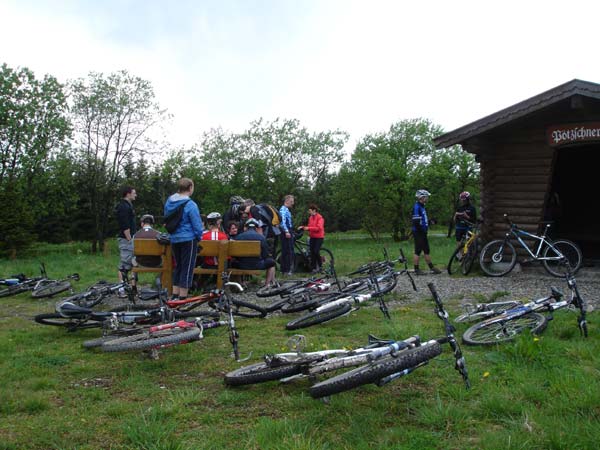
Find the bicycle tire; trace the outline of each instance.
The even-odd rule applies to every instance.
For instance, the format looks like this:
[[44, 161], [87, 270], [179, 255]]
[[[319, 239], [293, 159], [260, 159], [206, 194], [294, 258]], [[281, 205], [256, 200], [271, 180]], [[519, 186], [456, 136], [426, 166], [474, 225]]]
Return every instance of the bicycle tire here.
[[474, 325], [465, 331], [462, 338], [464, 343], [468, 345], [492, 345], [512, 340], [519, 334], [526, 329], [530, 329], [532, 334], [539, 334], [545, 330], [548, 320], [543, 314], [533, 312], [499, 323], [494, 323], [482, 322]]
[[255, 292], [256, 296], [262, 298], [274, 296], [283, 294], [291, 288], [291, 284], [283, 284], [283, 283], [277, 286], [265, 286], [260, 288]]
[[263, 362], [233, 370], [224, 376], [224, 381], [227, 386], [240, 386], [278, 380], [284, 378], [301, 373], [302, 369], [301, 365], [289, 364], [272, 367]]
[[0, 290], [0, 298], [19, 294], [23, 292], [25, 292], [32, 289], [33, 288], [25, 284], [17, 284], [19, 285], [10, 286], [4, 289]]
[[508, 241], [499, 239], [491, 241], [484, 246], [480, 255], [480, 265], [483, 271], [488, 275], [494, 277], [498, 277], [506, 275], [515, 268], [517, 255], [514, 246]]
[[335, 262], [334, 255], [329, 249], [322, 247], [320, 250], [321, 261], [320, 264], [320, 271], [326, 275], [332, 276], [334, 272]]
[[464, 247], [465, 246], [461, 245], [455, 249], [450, 258], [447, 265], [447, 271], [449, 275], [456, 274], [460, 265], [461, 265], [461, 261], [464, 256], [463, 253]]
[[463, 259], [460, 264], [461, 268], [461, 273], [466, 276], [471, 272], [474, 262], [477, 256], [478, 249], [478, 245], [476, 240], [470, 244], [465, 255], [464, 255]]
[[41, 298], [50, 297], [68, 290], [72, 287], [71, 283], [67, 280], [65, 281], [56, 281], [41, 287], [38, 289], [33, 289], [31, 294], [33, 298]]
[[[372, 292], [376, 292], [380, 294], [385, 294], [390, 292], [396, 287], [397, 283], [397, 276], [393, 275], [383, 277], [381, 280], [378, 280], [377, 285], [373, 284], [372, 288]], [[379, 290], [375, 290], [378, 286]]]
[[319, 305], [319, 300], [311, 298], [305, 299], [304, 300], [291, 298], [281, 307], [281, 312], [285, 314], [292, 313], [300, 312], [309, 309], [313, 308]]
[[[106, 342], [116, 339], [120, 338], [126, 335], [135, 334], [132, 332], [126, 333], [120, 332], [122, 331], [118, 331], [114, 334], [112, 334], [93, 339], [87, 340], [82, 343], [82, 347], [90, 349], [91, 348], [97, 348], [102, 346]], [[135, 332], [142, 332], [142, 329], [139, 329]]]
[[[564, 239], [560, 239], [552, 242], [553, 246], [568, 259], [571, 270], [572, 273], [576, 273], [582, 265], [582, 255], [581, 251], [577, 245], [571, 241]], [[542, 260], [543, 265], [546, 271], [553, 276], [564, 278], [568, 270], [565, 262], [558, 261]], [[555, 253], [551, 246], [546, 246], [543, 255], [545, 257], [552, 257]]]
[[128, 336], [119, 338], [105, 342], [101, 347], [104, 352], [116, 352], [140, 350], [150, 349], [168, 345], [173, 345], [191, 341], [199, 340], [201, 331], [199, 328], [172, 328], [155, 332], [148, 331]]
[[58, 326], [66, 328], [72, 331], [80, 329], [98, 328], [102, 326], [102, 321], [94, 321], [86, 319], [66, 318], [57, 313], [45, 313], [34, 316], [34, 320], [35, 322], [43, 325]]
[[357, 368], [333, 377], [313, 385], [310, 389], [310, 395], [314, 398], [320, 398], [343, 392], [369, 383], [373, 383], [389, 375], [400, 372], [406, 369], [412, 368], [441, 354], [442, 350], [440, 343], [435, 342], [433, 343], [403, 351], [395, 356], [388, 355], [371, 363]]
[[352, 309], [352, 305], [348, 302], [346, 303], [342, 303], [330, 308], [325, 309], [321, 311], [314, 311], [291, 321], [286, 324], [286, 329], [289, 330], [304, 328], [329, 321], [348, 313]]

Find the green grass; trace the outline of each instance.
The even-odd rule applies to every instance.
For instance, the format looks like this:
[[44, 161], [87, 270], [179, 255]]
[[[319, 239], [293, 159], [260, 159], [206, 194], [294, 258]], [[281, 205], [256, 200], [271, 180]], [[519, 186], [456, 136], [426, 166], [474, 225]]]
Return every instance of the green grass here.
[[[516, 342], [489, 348], [464, 348], [473, 388], [466, 392], [447, 348], [439, 358], [405, 378], [380, 388], [370, 385], [332, 397], [329, 405], [308, 396], [309, 381], [288, 384], [269, 383], [235, 389], [223, 387], [222, 375], [240, 365], [231, 359], [226, 329], [208, 330], [202, 342], [165, 349], [157, 362], [138, 353], [110, 354], [83, 350], [80, 343], [99, 334], [93, 330], [71, 333], [35, 324], [30, 317], [53, 309], [54, 300], [34, 300], [24, 294], [0, 301], [0, 449], [89, 449], [104, 448], [177, 449], [220, 448], [279, 449], [354, 449], [371, 448], [410, 449], [575, 449], [596, 448], [600, 435], [600, 348], [593, 314], [590, 318], [590, 338], [579, 337], [574, 315], [560, 310], [541, 337], [521, 336]], [[441, 335], [441, 323], [434, 315], [424, 287], [420, 285], [423, 301], [403, 307], [391, 300], [392, 321], [383, 320], [377, 308], [366, 308], [331, 323], [303, 330], [310, 350], [364, 345], [367, 334], [398, 338], [418, 334], [425, 338]], [[90, 255], [83, 244], [43, 246], [37, 254], [34, 247], [25, 258], [14, 261], [0, 260], [0, 275], [22, 272], [34, 274], [41, 259], [52, 277], [78, 271], [82, 276], [78, 289], [101, 279], [116, 279], [117, 253], [114, 244], [108, 257]], [[253, 353], [252, 362], [265, 353], [285, 350], [285, 342], [293, 333], [284, 329], [288, 316], [257, 320], [238, 320], [241, 354]], [[344, 239], [329, 235], [325, 245], [335, 253], [338, 271], [342, 274], [367, 261], [381, 259], [381, 247], [366, 239]], [[443, 267], [453, 245], [452, 240], [431, 238], [433, 260]], [[452, 315], [459, 310], [456, 299], [446, 299]], [[410, 241], [401, 244], [407, 255], [412, 254]], [[387, 240], [392, 255], [399, 246]], [[467, 327], [460, 325], [459, 334]]]

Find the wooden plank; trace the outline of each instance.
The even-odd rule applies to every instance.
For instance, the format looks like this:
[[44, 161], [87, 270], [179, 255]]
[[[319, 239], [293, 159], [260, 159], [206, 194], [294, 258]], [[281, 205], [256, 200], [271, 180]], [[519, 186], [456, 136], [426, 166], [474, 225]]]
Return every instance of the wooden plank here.
[[228, 255], [232, 257], [260, 257], [261, 251], [260, 241], [230, 241], [229, 244]]
[[553, 158], [545, 158], [543, 159], [527, 159], [517, 160], [513, 159], [507, 160], [494, 160], [495, 165], [499, 168], [520, 168], [537, 167], [550, 166]]
[[520, 192], [525, 189], [529, 192], [537, 192], [545, 194], [548, 186], [547, 183], [530, 183], [526, 185], [522, 184], [508, 183], [504, 182], [507, 180], [501, 180], [505, 183], [497, 183], [494, 187], [495, 191], [499, 193], [504, 192]]

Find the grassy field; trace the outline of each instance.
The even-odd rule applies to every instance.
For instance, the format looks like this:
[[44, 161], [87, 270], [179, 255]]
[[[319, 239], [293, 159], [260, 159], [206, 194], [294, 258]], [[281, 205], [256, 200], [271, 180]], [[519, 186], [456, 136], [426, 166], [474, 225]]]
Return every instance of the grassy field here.
[[[286, 385], [271, 383], [235, 389], [223, 387], [222, 375], [240, 365], [229, 357], [230, 347], [225, 329], [208, 330], [202, 342], [165, 349], [157, 362], [138, 353], [110, 354], [83, 350], [80, 343], [99, 334], [93, 330], [71, 333], [33, 323], [32, 315], [53, 310], [54, 300], [37, 301], [25, 294], [0, 300], [0, 449], [94, 449], [98, 448], [183, 449], [364, 449], [368, 448], [413, 449], [572, 449], [597, 448], [600, 437], [600, 346], [593, 314], [590, 319], [590, 336], [586, 341], [577, 334], [574, 315], [559, 311], [542, 337], [523, 336], [514, 343], [488, 348], [463, 347], [473, 387], [466, 391], [447, 348], [438, 359], [405, 378], [380, 388], [367, 386], [332, 397], [329, 405], [308, 396], [309, 382]], [[392, 321], [383, 320], [378, 308], [366, 308], [331, 323], [303, 330], [311, 349], [354, 347], [364, 344], [369, 333], [384, 337], [403, 338], [415, 333], [427, 338], [441, 335], [441, 323], [435, 316], [424, 286], [419, 285], [423, 300], [403, 307], [400, 293], [391, 298]], [[0, 277], [19, 272], [35, 275], [40, 260], [46, 263], [50, 277], [78, 271], [83, 276], [76, 288], [82, 288], [100, 279], [115, 279], [118, 258], [115, 246], [107, 257], [88, 254], [84, 243], [58, 246], [39, 246], [17, 261], [0, 260]], [[289, 316], [277, 316], [262, 320], [238, 320], [241, 353], [255, 362], [264, 354], [285, 350], [285, 341], [293, 334], [283, 328]], [[335, 252], [338, 272], [344, 274], [361, 263], [381, 257], [381, 247], [364, 238], [331, 235], [324, 244]], [[444, 238], [431, 238], [434, 260], [443, 267], [454, 243]], [[445, 298], [452, 316], [458, 312], [458, 300]], [[410, 243], [402, 243], [406, 254], [410, 254]], [[387, 241], [391, 251], [398, 246]]]

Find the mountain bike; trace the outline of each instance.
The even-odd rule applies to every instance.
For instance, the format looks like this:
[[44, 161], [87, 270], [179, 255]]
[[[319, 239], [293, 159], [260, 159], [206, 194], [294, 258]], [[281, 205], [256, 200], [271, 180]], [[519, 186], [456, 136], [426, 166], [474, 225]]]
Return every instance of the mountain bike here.
[[[579, 308], [579, 315], [577, 320], [581, 335], [588, 337], [586, 314], [587, 307], [578, 290], [576, 280], [572, 271], [565, 276], [567, 285], [571, 292], [571, 297], [563, 301], [563, 294], [552, 286], [550, 295], [506, 310], [495, 316], [474, 325], [465, 331], [463, 335], [463, 343], [471, 345], [491, 345], [512, 340], [519, 334], [528, 329], [533, 334], [539, 334], [545, 330], [549, 320], [553, 320], [553, 311], [567, 307]], [[548, 316], [539, 313], [548, 311]]]
[[455, 361], [454, 367], [462, 376], [466, 389], [471, 388], [466, 363], [459, 344], [454, 335], [455, 328], [450, 322], [448, 315], [433, 283], [428, 284], [435, 306], [435, 313], [444, 324], [445, 335], [440, 338], [432, 339], [422, 344], [418, 338], [416, 346], [400, 352], [389, 352], [382, 357], [370, 359], [366, 364], [313, 385], [310, 389], [310, 393], [313, 398], [320, 398], [343, 392], [365, 384], [373, 383], [380, 387], [396, 379], [406, 375], [427, 364], [431, 360], [441, 354], [441, 344], [448, 343], [452, 350]]
[[485, 303], [475, 305], [468, 303], [462, 305], [465, 310], [465, 312], [455, 317], [454, 322], [461, 323], [474, 322], [498, 315], [505, 311], [523, 305], [520, 301], [513, 300], [511, 301], [505, 301]]
[[[312, 267], [309, 244], [302, 240], [303, 231], [299, 231], [295, 233], [294, 246], [294, 254], [292, 270], [294, 273], [301, 272], [310, 273]], [[330, 250], [322, 246], [320, 250], [321, 261], [319, 265], [321, 273], [327, 276], [334, 276], [335, 271], [334, 264], [334, 255]], [[275, 260], [277, 264], [277, 270], [280, 270], [281, 249], [278, 249], [275, 254]]]
[[469, 227], [466, 234], [459, 243], [456, 249], [450, 257], [447, 267], [447, 272], [451, 275], [456, 273], [460, 268], [462, 275], [468, 275], [472, 268], [478, 254], [480, 245], [479, 230], [480, 220], [475, 224], [468, 222], [467, 223]]
[[[538, 235], [526, 231], [513, 224], [506, 213], [504, 217], [510, 228], [503, 239], [494, 240], [486, 244], [483, 248], [480, 255], [480, 264], [482, 269], [487, 275], [497, 277], [505, 275], [515, 267], [517, 260], [517, 254], [514, 246], [510, 240], [512, 236], [527, 252], [533, 260], [541, 261], [546, 271], [550, 274], [557, 277], [564, 277], [568, 271], [577, 272], [581, 265], [582, 259], [582, 253], [578, 246], [571, 241], [563, 239], [553, 240], [548, 237], [547, 233], [551, 225], [547, 223], [542, 234]], [[529, 238], [537, 241], [533, 251], [522, 238]], [[569, 266], [567, 270], [567, 261]]]
[[[303, 352], [307, 341], [303, 335], [292, 336], [288, 342], [289, 352], [265, 355], [263, 362], [240, 368], [226, 374], [224, 378], [225, 384], [229, 386], [238, 386], [278, 380], [285, 383], [304, 378], [314, 379], [318, 376], [331, 373], [341, 369], [377, 363], [391, 357], [395, 363], [388, 363], [380, 378], [375, 381], [382, 385], [423, 365], [430, 359], [440, 354], [442, 350], [440, 344], [444, 342], [452, 342], [456, 348], [454, 353], [456, 360], [455, 367], [459, 370], [468, 386], [468, 375], [464, 359], [459, 346], [452, 334], [454, 330], [440, 300], [435, 312], [445, 322], [446, 337], [422, 343], [420, 337], [416, 335], [400, 341], [379, 339], [369, 334], [367, 346], [351, 350], [345, 349], [336, 349], [311, 352]], [[332, 395], [328, 387], [323, 388], [316, 387], [313, 395], [318, 398], [322, 389], [324, 395]], [[400, 368], [396, 372], [396, 364]]]
[[79, 281], [79, 275], [75, 273], [60, 280], [55, 280], [49, 279], [46, 270], [44, 263], [40, 263], [40, 276], [36, 277], [30, 278], [23, 274], [18, 274], [6, 279], [0, 279], [0, 285], [6, 285], [6, 288], [0, 290], [0, 297], [12, 296], [28, 291], [32, 291], [32, 298], [38, 298], [49, 297], [65, 291], [71, 289], [71, 284], [69, 280]]

